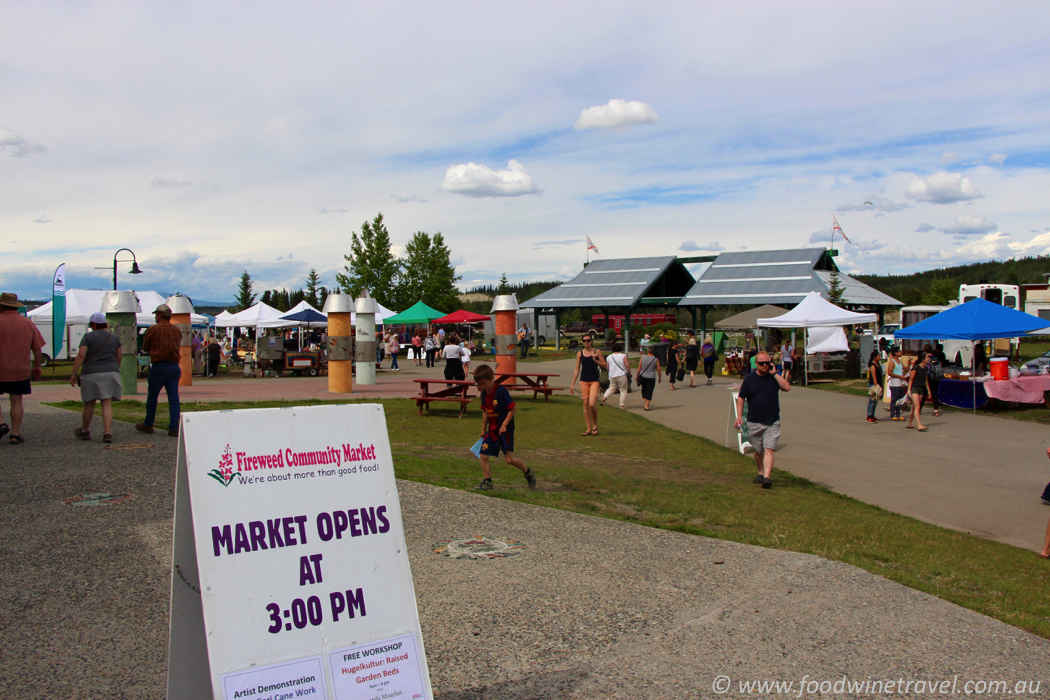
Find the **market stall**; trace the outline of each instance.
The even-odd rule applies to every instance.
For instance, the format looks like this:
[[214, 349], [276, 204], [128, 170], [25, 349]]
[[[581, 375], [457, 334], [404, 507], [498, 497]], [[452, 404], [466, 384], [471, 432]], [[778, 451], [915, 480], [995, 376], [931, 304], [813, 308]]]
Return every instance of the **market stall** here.
[[[945, 339], [968, 340], [973, 344], [979, 341], [1023, 336], [1046, 328], [1046, 320], [978, 298], [964, 304], [954, 306], [918, 323], [895, 332], [895, 338], [910, 339]], [[975, 369], [972, 365], [969, 377], [941, 379], [939, 398], [948, 405], [956, 405], [945, 400], [943, 391], [947, 388], [949, 398], [957, 396], [963, 390], [969, 390], [971, 397], [970, 405], [960, 407], [976, 409], [996, 394], [1001, 396], [1014, 395], [1011, 388], [995, 386], [1011, 379], [989, 380], [985, 378], [977, 378]], [[1029, 394], [1023, 382], [1018, 382], [1016, 395]], [[982, 401], [978, 394], [985, 394]]]
[[[806, 332], [804, 361], [808, 369], [808, 358], [812, 348], [841, 347], [845, 339], [842, 327], [877, 322], [877, 315], [873, 313], [857, 313], [842, 309], [826, 300], [817, 292], [810, 292], [800, 303], [789, 312], [774, 318], [761, 318], [757, 320], [758, 326], [764, 328], [803, 328]], [[810, 345], [810, 328], [832, 329], [818, 333], [819, 345]], [[808, 370], [805, 380], [808, 384]]]

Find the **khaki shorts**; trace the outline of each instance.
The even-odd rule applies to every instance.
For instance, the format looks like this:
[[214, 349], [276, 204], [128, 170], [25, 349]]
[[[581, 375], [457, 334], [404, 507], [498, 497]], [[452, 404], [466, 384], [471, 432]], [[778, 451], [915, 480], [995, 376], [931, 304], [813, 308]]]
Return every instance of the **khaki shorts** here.
[[748, 425], [748, 437], [750, 443], [757, 453], [762, 454], [766, 449], [776, 451], [781, 429], [781, 424], [778, 419], [773, 425], [767, 425], [749, 422]]

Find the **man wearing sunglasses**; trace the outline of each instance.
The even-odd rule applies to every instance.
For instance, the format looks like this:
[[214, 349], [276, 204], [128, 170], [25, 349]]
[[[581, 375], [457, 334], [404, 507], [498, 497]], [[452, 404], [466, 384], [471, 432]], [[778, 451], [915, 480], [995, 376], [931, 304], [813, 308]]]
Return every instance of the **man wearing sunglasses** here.
[[765, 489], [770, 489], [772, 485], [771, 475], [780, 431], [779, 391], [790, 391], [790, 383], [777, 373], [768, 352], [762, 351], [756, 355], [756, 371], [748, 374], [742, 382], [736, 402], [737, 419], [735, 428], [741, 429], [745, 399], [748, 407], [748, 438], [755, 452], [755, 458], [758, 474], [752, 481]]

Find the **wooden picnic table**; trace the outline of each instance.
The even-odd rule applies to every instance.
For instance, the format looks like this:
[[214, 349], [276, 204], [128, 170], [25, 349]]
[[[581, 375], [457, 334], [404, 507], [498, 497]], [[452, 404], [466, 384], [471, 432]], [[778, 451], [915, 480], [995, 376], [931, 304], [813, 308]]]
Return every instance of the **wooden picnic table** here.
[[[429, 413], [429, 405], [432, 401], [451, 402], [460, 402], [460, 410], [459, 417], [462, 417], [466, 407], [476, 396], [468, 393], [470, 388], [476, 385], [474, 381], [466, 380], [450, 380], [434, 378], [412, 380], [416, 383], [421, 385], [420, 394], [415, 397], [419, 411], [421, 417], [425, 406]], [[432, 384], [442, 385], [432, 392], [428, 386]]]
[[[543, 393], [545, 397], [545, 402], [549, 402], [549, 396], [553, 391], [565, 389], [562, 387], [551, 387], [548, 382], [549, 378], [561, 376], [559, 374], [541, 373], [525, 373], [521, 372], [509, 373], [496, 372], [494, 382], [498, 386], [503, 386], [509, 390], [528, 391], [533, 391], [535, 399], [539, 393]], [[511, 379], [524, 381], [523, 385], [509, 383]]]

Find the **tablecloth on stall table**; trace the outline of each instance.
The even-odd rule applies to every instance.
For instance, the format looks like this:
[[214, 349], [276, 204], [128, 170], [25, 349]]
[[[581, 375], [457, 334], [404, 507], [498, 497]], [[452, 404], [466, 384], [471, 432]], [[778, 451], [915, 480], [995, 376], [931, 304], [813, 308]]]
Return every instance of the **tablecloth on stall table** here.
[[1019, 376], [1005, 380], [989, 381], [984, 383], [985, 392], [988, 397], [1004, 401], [1029, 404], [1044, 404], [1044, 391], [1050, 391], [1050, 375], [1036, 375], [1034, 376]]

